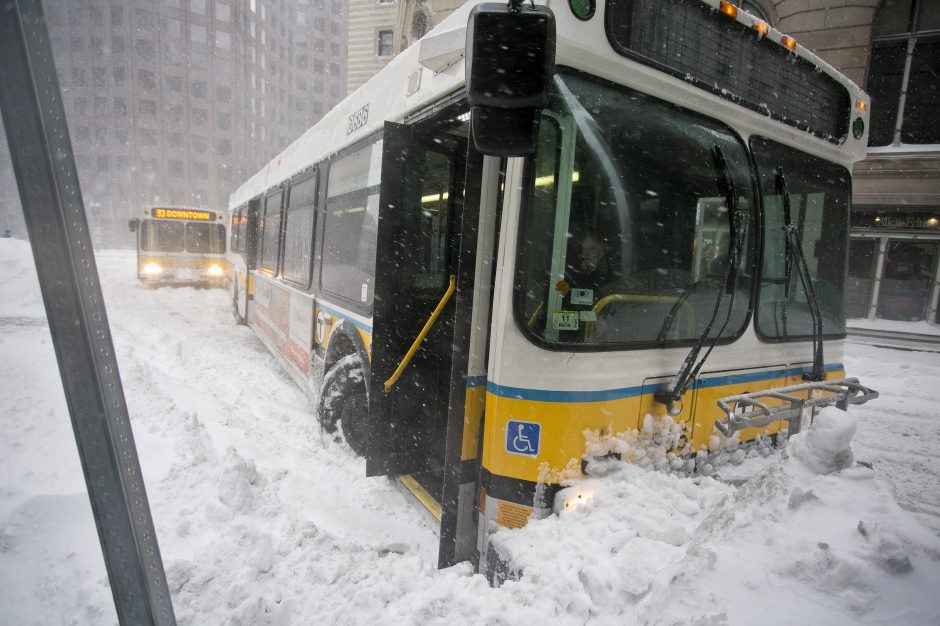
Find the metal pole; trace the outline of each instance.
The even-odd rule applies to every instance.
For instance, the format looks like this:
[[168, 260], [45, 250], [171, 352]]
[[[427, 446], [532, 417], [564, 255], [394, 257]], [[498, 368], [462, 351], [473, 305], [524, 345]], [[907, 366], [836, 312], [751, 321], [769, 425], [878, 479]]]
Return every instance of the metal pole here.
[[48, 35], [39, 0], [0, 0], [0, 106], [53, 342], [118, 617], [122, 625], [176, 624], [134, 442], [101, 291]]

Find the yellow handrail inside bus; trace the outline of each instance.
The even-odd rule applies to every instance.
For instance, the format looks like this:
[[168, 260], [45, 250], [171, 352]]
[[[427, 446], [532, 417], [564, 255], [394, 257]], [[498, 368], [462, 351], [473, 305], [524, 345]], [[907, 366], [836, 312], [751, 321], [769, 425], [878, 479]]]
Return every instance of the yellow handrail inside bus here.
[[420, 344], [436, 321], [441, 312], [448, 302], [455, 290], [455, 275], [450, 275], [448, 288], [444, 295], [418, 335], [396, 370], [393, 374], [384, 384], [384, 391], [388, 393], [401, 376]]
[[[680, 296], [660, 296], [629, 294], [611, 294], [600, 299], [593, 307], [593, 312], [596, 320], [601, 310], [612, 302], [621, 302], [660, 303], [679, 302]], [[690, 333], [694, 328], [694, 311], [691, 307], [688, 302], [683, 302], [680, 307], [686, 314], [687, 328]], [[592, 340], [595, 321], [590, 321], [585, 324], [585, 339], [588, 341]]]

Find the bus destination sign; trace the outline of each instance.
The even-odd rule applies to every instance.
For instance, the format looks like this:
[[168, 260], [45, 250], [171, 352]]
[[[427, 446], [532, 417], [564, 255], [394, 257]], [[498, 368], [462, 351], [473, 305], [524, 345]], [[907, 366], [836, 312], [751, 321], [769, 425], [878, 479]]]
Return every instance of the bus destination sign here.
[[200, 221], [216, 221], [216, 214], [212, 211], [183, 208], [152, 208], [150, 211], [151, 216], [158, 219], [176, 219]]

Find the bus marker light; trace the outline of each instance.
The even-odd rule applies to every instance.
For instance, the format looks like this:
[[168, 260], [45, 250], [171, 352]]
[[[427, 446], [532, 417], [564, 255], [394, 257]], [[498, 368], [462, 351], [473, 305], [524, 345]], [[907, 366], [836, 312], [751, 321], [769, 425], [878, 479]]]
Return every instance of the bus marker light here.
[[856, 104], [857, 109], [861, 111], [865, 111], [867, 108], [867, 102], [863, 100], [858, 100]]
[[224, 272], [223, 271], [222, 267], [216, 264], [213, 264], [208, 267], [207, 271], [208, 275], [213, 276], [222, 276]]
[[769, 32], [769, 26], [765, 21], [757, 20], [753, 23], [752, 28], [761, 36], [766, 36]]
[[151, 262], [146, 265], [143, 270], [145, 274], [154, 275], [162, 273], [162, 268], [159, 264]]
[[781, 44], [785, 46], [789, 50], [793, 51], [796, 49], [797, 43], [795, 39], [787, 35], [783, 35], [781, 38]]
[[738, 11], [737, 7], [728, 2], [723, 0], [720, 2], [719, 11], [732, 18], [737, 18]]

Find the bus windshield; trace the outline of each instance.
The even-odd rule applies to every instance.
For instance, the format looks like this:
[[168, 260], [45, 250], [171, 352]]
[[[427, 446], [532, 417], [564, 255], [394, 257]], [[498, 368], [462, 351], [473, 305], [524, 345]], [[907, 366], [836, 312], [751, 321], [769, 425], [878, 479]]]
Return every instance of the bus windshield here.
[[[813, 335], [813, 325], [810, 302], [798, 274], [796, 254], [802, 253], [808, 267], [822, 319], [824, 336], [840, 336], [845, 334], [844, 296], [848, 233], [847, 229], [850, 194], [850, 173], [843, 167], [761, 137], [753, 137], [750, 142], [757, 166], [764, 205], [764, 252], [756, 330], [767, 339], [805, 338]], [[800, 250], [791, 250], [784, 233], [785, 221], [784, 196], [789, 202], [789, 224], [796, 230]], [[781, 174], [786, 182], [786, 195], [781, 189]]]
[[[701, 336], [720, 307], [710, 335], [730, 338], [741, 332], [747, 320], [753, 275], [753, 195], [746, 148], [729, 127], [643, 94], [571, 72], [557, 73], [552, 97], [541, 121], [537, 151], [529, 172], [529, 191], [520, 234], [515, 306], [520, 324], [538, 341], [598, 347], [637, 347], [693, 341]], [[736, 236], [744, 243], [733, 272], [728, 268], [732, 243]]]
[[225, 252], [225, 227], [221, 224], [212, 224], [192, 222], [186, 224], [185, 243], [187, 251], [192, 253], [209, 254], [221, 254]]
[[140, 227], [140, 250], [154, 252], [182, 252], [184, 248], [184, 222], [166, 221], [142, 220]]

